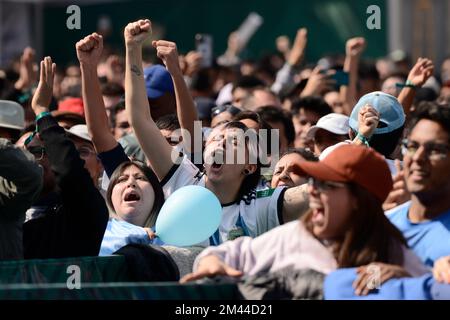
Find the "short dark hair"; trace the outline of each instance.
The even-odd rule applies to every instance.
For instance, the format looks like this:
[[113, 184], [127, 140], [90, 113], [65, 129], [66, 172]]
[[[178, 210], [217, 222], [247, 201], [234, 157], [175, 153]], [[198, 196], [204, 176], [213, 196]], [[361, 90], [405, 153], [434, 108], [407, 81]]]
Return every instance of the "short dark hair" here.
[[369, 79], [379, 80], [380, 76], [378, 70], [374, 61], [366, 60], [362, 60], [359, 65], [358, 70], [358, 76], [360, 80], [364, 80]]
[[426, 102], [421, 102], [416, 109], [412, 114], [409, 120], [408, 128], [410, 132], [416, 125], [419, 121], [423, 119], [427, 119], [439, 123], [443, 127], [450, 137], [450, 104], [440, 104], [436, 102]]
[[116, 115], [121, 111], [125, 110], [125, 102], [124, 100], [120, 100], [113, 108], [111, 108], [110, 116], [110, 120], [112, 128], [114, 128], [116, 125]]
[[258, 78], [254, 76], [242, 76], [234, 82], [232, 92], [234, 92], [236, 88], [250, 89], [254, 89], [260, 87], [265, 87], [265, 83], [261, 80]]
[[333, 112], [331, 108], [321, 96], [306, 96], [293, 101], [291, 109], [292, 115], [298, 115], [301, 109], [316, 113], [321, 117]]
[[180, 124], [176, 114], [170, 114], [160, 117], [156, 122], [156, 124], [159, 130], [166, 130], [173, 131], [179, 129], [180, 129]]
[[157, 177], [151, 168], [139, 161], [127, 161], [120, 164], [114, 171], [110, 178], [110, 182], [106, 194], [106, 199], [107, 203], [111, 210], [115, 212], [113, 204], [111, 199], [114, 186], [116, 185], [118, 180], [120, 176], [127, 167], [133, 166], [137, 167], [146, 177], [151, 185], [154, 191], [155, 197], [153, 206], [144, 224], [144, 227], [152, 227], [155, 225], [157, 217], [162, 206], [164, 202], [164, 194], [161, 186]]
[[120, 84], [112, 82], [108, 82], [104, 84], [103, 84], [101, 88], [102, 95], [107, 96], [123, 96], [125, 92], [123, 87]]
[[285, 156], [294, 153], [299, 155], [305, 159], [305, 160], [310, 161], [316, 162], [320, 160], [319, 159], [313, 152], [308, 149], [302, 148], [290, 148], [280, 156], [280, 159]]
[[[369, 143], [372, 148], [387, 158], [391, 158], [392, 153], [394, 152], [399, 142], [403, 135], [404, 129], [404, 124], [402, 126], [388, 133], [379, 134], [375, 134], [370, 138]], [[352, 130], [355, 136], [358, 134], [353, 130]]]
[[213, 82], [210, 76], [209, 69], [207, 68], [202, 68], [195, 74], [193, 76], [191, 80], [190, 87], [191, 90], [195, 90], [204, 92], [208, 92], [212, 90], [213, 86]]
[[[262, 119], [259, 114], [253, 111], [245, 110], [247, 111], [242, 111], [237, 114], [233, 119], [233, 121], [235, 121], [240, 122], [241, 120], [248, 119], [252, 120], [258, 123], [259, 129], [263, 129], [267, 130], [267, 140], [271, 142], [271, 130], [272, 128], [269, 123]], [[271, 145], [269, 142], [267, 145], [267, 153], [271, 155]]]
[[285, 134], [289, 144], [293, 143], [295, 139], [295, 129], [292, 120], [291, 115], [286, 112], [278, 107], [274, 106], [264, 106], [257, 109], [256, 111], [262, 120], [268, 123], [275, 122], [282, 123], [285, 131]]

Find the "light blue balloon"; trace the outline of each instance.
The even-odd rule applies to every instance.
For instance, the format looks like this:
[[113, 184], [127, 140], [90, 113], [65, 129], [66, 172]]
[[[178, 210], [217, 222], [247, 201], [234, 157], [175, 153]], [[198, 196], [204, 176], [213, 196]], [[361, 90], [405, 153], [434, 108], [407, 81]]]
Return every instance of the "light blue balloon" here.
[[160, 239], [166, 244], [177, 246], [188, 246], [196, 244], [206, 240], [218, 229], [221, 220], [222, 208], [218, 199], [211, 191], [204, 187], [191, 185], [178, 189], [166, 200], [159, 213], [155, 226], [155, 232]]

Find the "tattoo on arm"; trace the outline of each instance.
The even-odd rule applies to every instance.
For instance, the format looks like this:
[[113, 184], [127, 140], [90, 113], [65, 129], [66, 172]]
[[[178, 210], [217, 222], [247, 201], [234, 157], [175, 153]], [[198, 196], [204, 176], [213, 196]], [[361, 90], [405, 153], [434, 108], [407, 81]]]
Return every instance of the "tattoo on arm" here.
[[142, 75], [142, 73], [139, 67], [135, 65], [132, 65], [131, 67], [131, 71], [137, 75], [138, 76]]

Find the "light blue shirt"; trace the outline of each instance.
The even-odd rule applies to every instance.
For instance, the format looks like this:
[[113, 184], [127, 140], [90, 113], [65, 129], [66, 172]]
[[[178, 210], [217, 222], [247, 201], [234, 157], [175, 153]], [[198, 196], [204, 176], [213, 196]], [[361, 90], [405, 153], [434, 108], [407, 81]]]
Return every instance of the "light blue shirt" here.
[[442, 257], [450, 255], [450, 210], [429, 221], [418, 223], [412, 223], [408, 217], [408, 214], [411, 202], [408, 202], [391, 210], [386, 213], [391, 222], [402, 232], [409, 246], [422, 261], [427, 266], [432, 267], [435, 261]]
[[131, 224], [127, 222], [115, 219], [110, 219], [108, 222], [102, 243], [99, 256], [106, 256], [112, 254], [121, 248], [129, 244], [142, 244], [151, 245], [149, 244], [163, 245], [164, 243], [157, 238], [151, 240], [148, 235], [144, 228]]

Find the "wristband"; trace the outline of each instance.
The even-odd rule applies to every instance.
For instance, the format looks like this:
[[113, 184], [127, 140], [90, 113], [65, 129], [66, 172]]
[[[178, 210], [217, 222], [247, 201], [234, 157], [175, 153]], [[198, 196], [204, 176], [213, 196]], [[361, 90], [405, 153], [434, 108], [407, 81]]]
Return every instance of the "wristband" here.
[[48, 116], [52, 114], [48, 111], [44, 111], [37, 115], [35, 120], [36, 122], [42, 118]]
[[413, 81], [407, 80], [405, 83], [405, 87], [409, 87], [415, 89], [417, 86], [413, 83], [411, 82]]
[[358, 139], [362, 142], [368, 147], [369, 147], [369, 138], [368, 140], [365, 136], [358, 132], [357, 136], [355, 137]]
[[407, 80], [404, 84], [402, 83], [396, 83], [396, 87], [398, 88], [402, 88], [407, 87], [412, 89], [416, 89], [417, 87], [417, 86], [413, 84], [410, 80]]
[[35, 121], [36, 123], [36, 127], [34, 132], [25, 140], [24, 145], [27, 146], [32, 140], [36, 135], [38, 132], [38, 130], [37, 121], [43, 118], [44, 117], [49, 116], [52, 114], [48, 111], [46, 111], [39, 113], [36, 117]]

